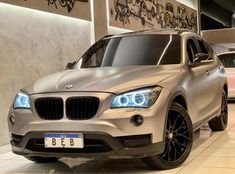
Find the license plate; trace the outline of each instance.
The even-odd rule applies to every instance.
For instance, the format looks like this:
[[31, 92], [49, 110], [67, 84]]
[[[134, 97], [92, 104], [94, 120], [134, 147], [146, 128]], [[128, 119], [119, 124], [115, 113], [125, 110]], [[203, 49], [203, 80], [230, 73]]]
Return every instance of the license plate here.
[[84, 141], [83, 134], [44, 134], [44, 144], [45, 148], [83, 148], [84, 146]]

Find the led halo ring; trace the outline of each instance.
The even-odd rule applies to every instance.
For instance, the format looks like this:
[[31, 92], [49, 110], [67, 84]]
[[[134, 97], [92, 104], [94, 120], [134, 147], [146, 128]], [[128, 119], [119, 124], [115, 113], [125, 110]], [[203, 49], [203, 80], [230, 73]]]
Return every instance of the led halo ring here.
[[[132, 100], [135, 105], [139, 106], [143, 105], [146, 101], [145, 95], [140, 93], [137, 93], [133, 95]], [[143, 101], [139, 103], [140, 102], [136, 102], [136, 96], [138, 96], [138, 95], [142, 97]]]
[[111, 107], [112, 108], [120, 108], [133, 107], [144, 108], [148, 108], [152, 106], [152, 105], [157, 99], [162, 89], [161, 87], [156, 87], [154, 88], [148, 88], [132, 90], [133, 91], [123, 93], [123, 94], [115, 96], [112, 102]]
[[[127, 106], [130, 100], [129, 100], [128, 96], [124, 95], [122, 95], [118, 97], [118, 104], [121, 106]], [[126, 102], [123, 103], [121, 99], [124, 99], [125, 97]]]
[[14, 109], [18, 109], [22, 108], [25, 109], [29, 109], [30, 107], [30, 101], [29, 96], [23, 93], [19, 92], [20, 93], [17, 93], [14, 103]]
[[24, 107], [28, 106], [28, 99], [25, 97], [20, 97], [20, 100], [19, 98], [21, 105], [22, 103], [23, 108]]

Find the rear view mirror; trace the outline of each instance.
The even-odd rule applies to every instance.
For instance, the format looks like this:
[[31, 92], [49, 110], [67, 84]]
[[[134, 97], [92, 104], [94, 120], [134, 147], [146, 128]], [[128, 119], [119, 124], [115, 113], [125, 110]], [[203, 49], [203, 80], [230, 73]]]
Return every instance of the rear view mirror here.
[[76, 63], [76, 61], [72, 62], [69, 62], [66, 66], [65, 70], [72, 69], [73, 69], [73, 68]]

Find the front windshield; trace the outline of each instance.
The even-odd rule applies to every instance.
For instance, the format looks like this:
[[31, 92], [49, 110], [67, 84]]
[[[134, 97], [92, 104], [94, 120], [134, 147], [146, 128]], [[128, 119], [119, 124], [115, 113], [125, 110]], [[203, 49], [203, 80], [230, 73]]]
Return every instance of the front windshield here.
[[81, 58], [76, 65], [75, 68], [82, 68], [105, 67], [131, 66], [138, 65], [154, 65], [175, 64], [179, 64], [181, 60], [180, 36], [176, 35], [134, 35], [136, 36], [115, 37], [101, 40], [95, 43]]

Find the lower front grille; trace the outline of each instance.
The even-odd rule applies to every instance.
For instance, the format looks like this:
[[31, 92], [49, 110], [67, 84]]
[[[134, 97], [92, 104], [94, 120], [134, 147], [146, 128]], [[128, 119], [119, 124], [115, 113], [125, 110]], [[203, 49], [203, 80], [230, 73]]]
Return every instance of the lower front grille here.
[[99, 102], [99, 98], [95, 97], [71, 97], [73, 98], [68, 98], [66, 101], [66, 114], [68, 119], [75, 120], [85, 120], [90, 119], [95, 116], [98, 110], [100, 101]]
[[40, 117], [40, 118], [48, 120], [58, 120], [63, 118], [63, 99], [61, 98], [56, 98], [53, 97], [49, 98], [42, 98], [36, 99], [35, 104], [35, 108], [37, 113]]
[[143, 147], [151, 144], [151, 134], [147, 134], [145, 135], [139, 135], [129, 136], [117, 137], [118, 141], [124, 146], [130, 148], [132, 148]]
[[56, 148], [45, 148], [44, 145], [44, 139], [42, 138], [33, 138], [29, 140], [26, 146], [26, 149], [37, 152], [46, 152], [63, 153], [97, 153], [108, 152], [112, 150], [112, 149], [106, 142], [102, 140], [84, 139], [84, 148], [80, 149], [76, 149]]

